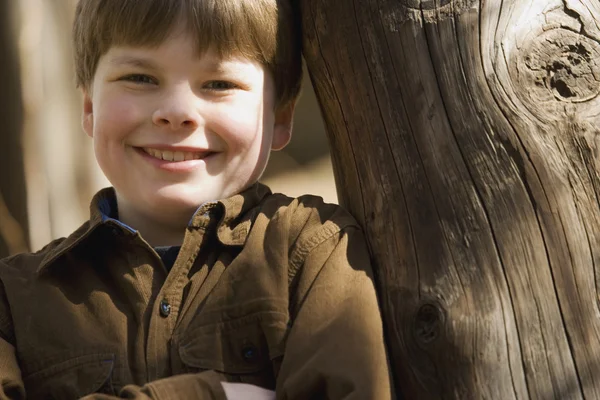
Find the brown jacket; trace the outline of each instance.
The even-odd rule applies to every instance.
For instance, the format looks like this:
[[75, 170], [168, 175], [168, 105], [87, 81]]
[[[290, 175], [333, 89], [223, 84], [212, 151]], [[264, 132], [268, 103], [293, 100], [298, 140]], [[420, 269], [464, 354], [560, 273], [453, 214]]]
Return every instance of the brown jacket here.
[[99, 209], [105, 201], [114, 201], [114, 191], [108, 188], [98, 193], [91, 204], [91, 219], [69, 237], [54, 241], [38, 253], [19, 255], [0, 261], [0, 399], [74, 399], [90, 394], [92, 399], [106, 399], [116, 396], [139, 399], [226, 399], [220, 381], [249, 383], [276, 390], [278, 399], [368, 399], [385, 400], [392, 397], [380, 316], [372, 279], [372, 272], [363, 236], [354, 219], [337, 206], [324, 204], [320, 198], [309, 196], [293, 199], [273, 193], [259, 183], [242, 193], [222, 201], [202, 205], [190, 223], [179, 255], [169, 274], [155, 251], [136, 233], [103, 216]]

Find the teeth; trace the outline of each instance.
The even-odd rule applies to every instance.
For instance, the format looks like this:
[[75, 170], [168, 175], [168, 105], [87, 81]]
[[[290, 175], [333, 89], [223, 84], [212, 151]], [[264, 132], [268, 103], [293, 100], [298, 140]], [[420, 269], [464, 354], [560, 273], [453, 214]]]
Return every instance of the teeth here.
[[148, 148], [142, 148], [145, 152], [155, 158], [173, 162], [178, 162], [192, 160], [197, 160], [202, 159], [203, 153], [186, 152], [172, 151], [161, 151], [156, 149]]
[[169, 151], [163, 151], [162, 154], [162, 159], [166, 161], [173, 161], [173, 152]]
[[154, 149], [148, 148], [143, 148], [143, 149], [145, 152], [153, 157], [161, 159], [162, 155], [163, 154], [159, 151]]

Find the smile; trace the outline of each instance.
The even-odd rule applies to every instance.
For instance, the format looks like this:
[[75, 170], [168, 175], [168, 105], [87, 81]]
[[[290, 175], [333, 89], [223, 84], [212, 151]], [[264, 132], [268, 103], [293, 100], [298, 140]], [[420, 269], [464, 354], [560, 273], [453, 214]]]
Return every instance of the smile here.
[[193, 160], [199, 160], [204, 158], [208, 156], [213, 153], [208, 151], [190, 152], [177, 151], [161, 150], [150, 148], [143, 147], [142, 150], [149, 155], [154, 158], [161, 160], [172, 162], [179, 162]]

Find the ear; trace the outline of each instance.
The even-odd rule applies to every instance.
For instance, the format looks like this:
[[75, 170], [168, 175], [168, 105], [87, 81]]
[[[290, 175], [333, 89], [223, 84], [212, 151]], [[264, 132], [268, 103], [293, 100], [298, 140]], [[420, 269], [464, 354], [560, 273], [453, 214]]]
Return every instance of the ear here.
[[276, 151], [284, 148], [289, 142], [291, 138], [293, 125], [293, 119], [296, 102], [294, 99], [287, 104], [278, 108], [275, 112], [275, 124], [273, 133], [273, 137], [271, 149]]
[[82, 119], [82, 127], [85, 132], [89, 137], [93, 137], [93, 104], [92, 99], [90, 93], [88, 89], [82, 89], [83, 106]]

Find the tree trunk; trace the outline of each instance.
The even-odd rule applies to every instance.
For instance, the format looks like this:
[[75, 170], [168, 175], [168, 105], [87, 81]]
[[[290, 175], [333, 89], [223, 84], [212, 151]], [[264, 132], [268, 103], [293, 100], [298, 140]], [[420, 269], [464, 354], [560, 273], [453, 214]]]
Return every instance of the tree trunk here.
[[22, 104], [19, 74], [19, 55], [16, 46], [13, 2], [9, 0], [0, 0], [0, 120], [2, 124], [0, 136], [0, 258], [23, 251], [27, 251], [27, 207], [24, 169], [22, 153]]
[[364, 227], [373, 256], [397, 391], [408, 399], [600, 399], [600, 322], [599, 318], [600, 252], [600, 128], [600, 2], [593, 0], [301, 0], [305, 56], [328, 129], [340, 202], [349, 209]]

